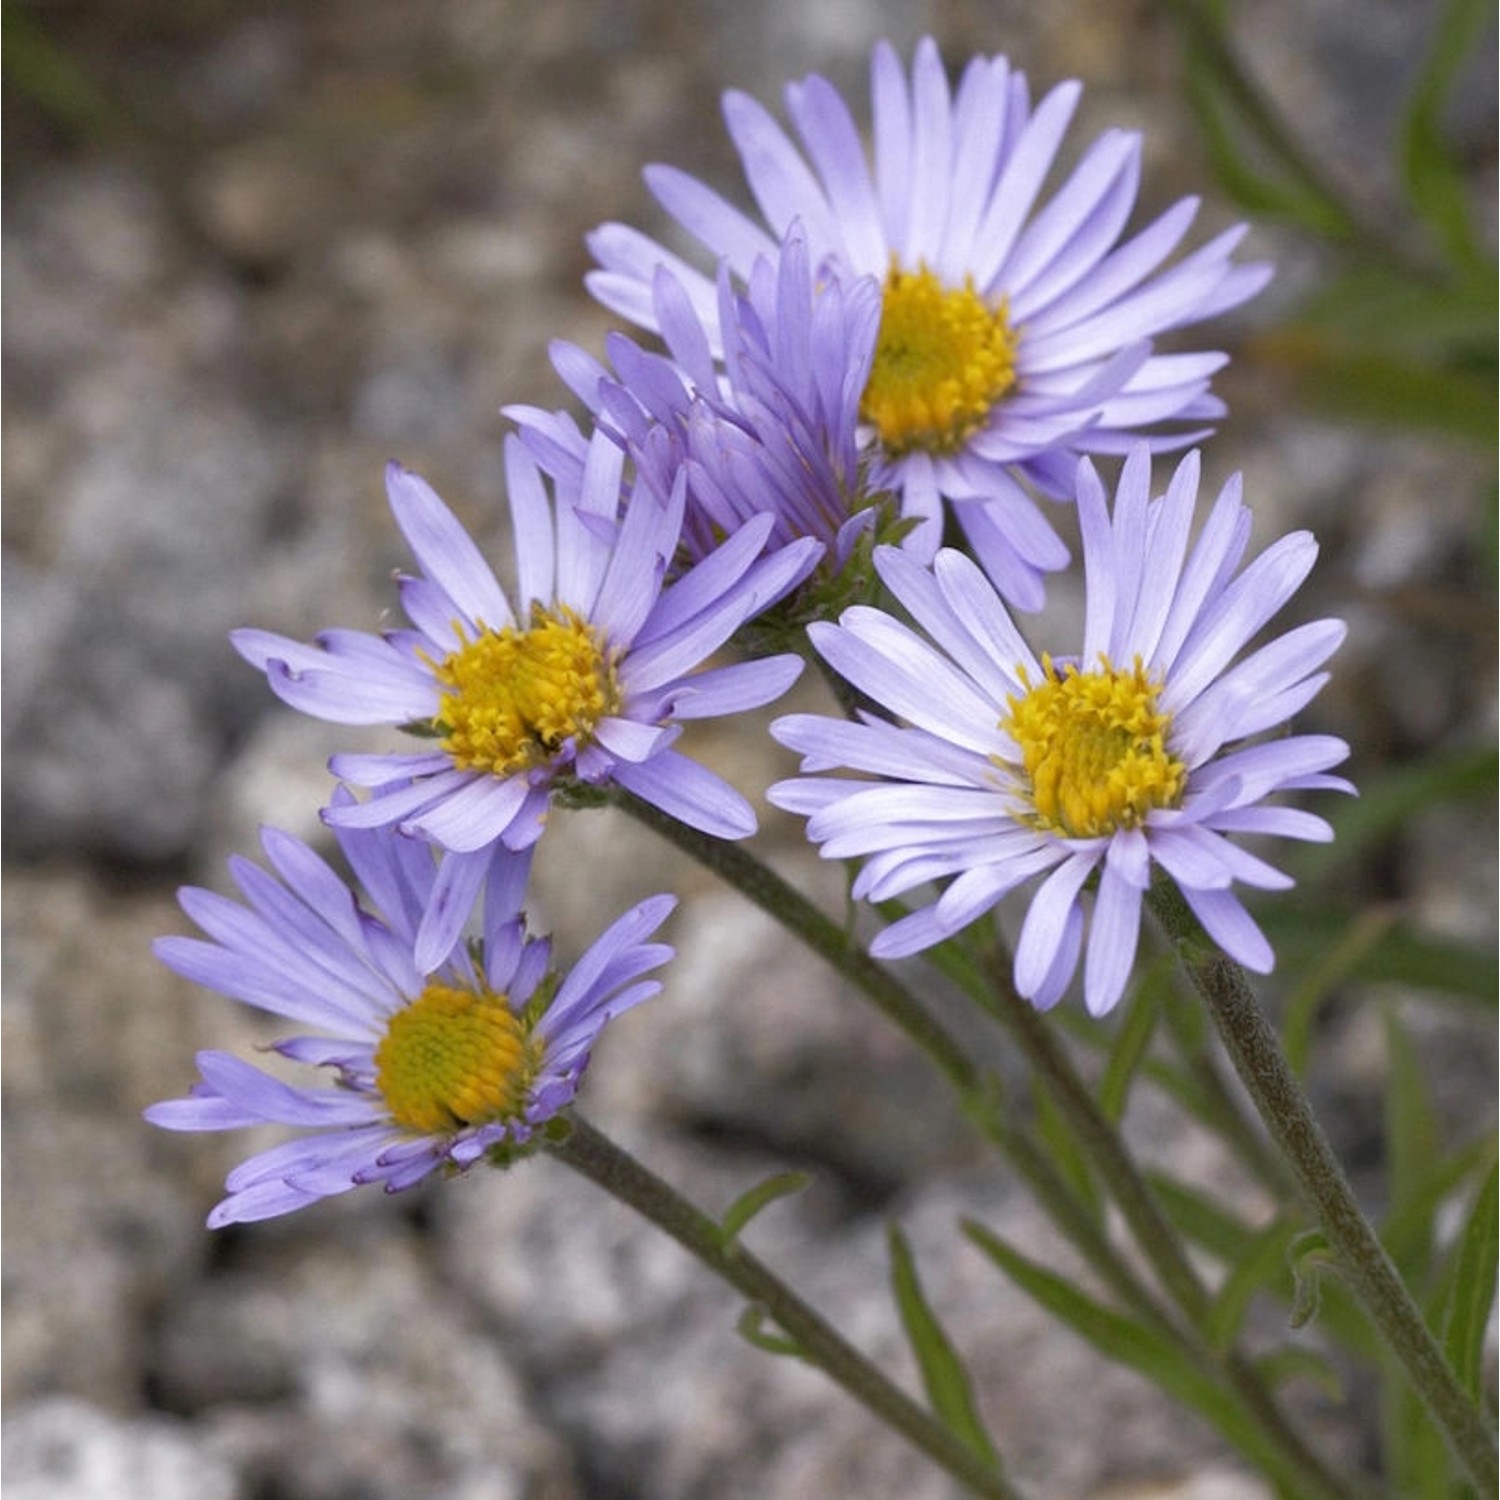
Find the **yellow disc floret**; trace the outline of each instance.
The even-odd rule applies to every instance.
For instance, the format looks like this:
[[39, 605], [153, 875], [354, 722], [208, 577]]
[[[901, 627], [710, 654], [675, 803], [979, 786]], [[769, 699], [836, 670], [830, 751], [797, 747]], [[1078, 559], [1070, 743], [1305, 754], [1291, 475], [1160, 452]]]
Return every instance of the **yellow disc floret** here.
[[880, 329], [871, 372], [861, 403], [860, 418], [874, 426], [886, 451], [894, 456], [917, 450], [940, 455], [953, 453], [984, 423], [994, 405], [1014, 386], [1017, 339], [1009, 323], [1005, 303], [992, 307], [978, 294], [970, 276], [960, 288], [945, 287], [925, 265], [911, 273], [894, 264], [885, 281]]
[[533, 606], [528, 628], [482, 629], [479, 636], [445, 658], [434, 670], [445, 690], [435, 722], [443, 746], [460, 769], [478, 769], [503, 777], [547, 762], [568, 742], [587, 743], [599, 719], [619, 709], [619, 691], [612, 659], [603, 648], [596, 631], [566, 606]]
[[1009, 698], [1010, 715], [1000, 722], [1021, 750], [1032, 824], [1068, 837], [1095, 837], [1140, 826], [1152, 809], [1178, 805], [1186, 782], [1188, 768], [1170, 752], [1166, 742], [1172, 717], [1158, 708], [1160, 683], [1152, 680], [1138, 659], [1130, 670], [1115, 669], [1101, 653], [1097, 669], [1085, 672], [1069, 664], [1060, 673], [1049, 657], [1043, 657], [1043, 679], [1033, 687], [1024, 669], [1020, 674], [1027, 693]]
[[538, 1062], [538, 1048], [528, 1037], [523, 1018], [512, 1011], [504, 995], [455, 987], [433, 981], [414, 1001], [391, 1018], [386, 1034], [375, 1051], [376, 1084], [396, 1124], [416, 1134], [447, 1134], [464, 1127], [506, 1120], [520, 1115]]

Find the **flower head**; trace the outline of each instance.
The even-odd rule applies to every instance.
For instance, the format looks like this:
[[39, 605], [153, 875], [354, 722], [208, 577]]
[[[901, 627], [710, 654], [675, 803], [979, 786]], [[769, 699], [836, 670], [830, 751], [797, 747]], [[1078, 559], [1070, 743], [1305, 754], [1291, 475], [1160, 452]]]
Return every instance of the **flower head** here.
[[[850, 608], [836, 625], [811, 626], [812, 642], [834, 670], [904, 723], [867, 716], [859, 724], [800, 714], [776, 720], [772, 734], [803, 755], [804, 772], [849, 769], [856, 777], [805, 776], [771, 787], [770, 801], [809, 817], [808, 832], [826, 858], [863, 858], [855, 896], [883, 902], [931, 881], [948, 882], [937, 900], [884, 928], [871, 947], [881, 957], [923, 950], [962, 929], [1032, 877], [1044, 876], [1022, 925], [1014, 971], [1018, 990], [1041, 1007], [1056, 1003], [1073, 976], [1088, 925], [1084, 997], [1096, 1015], [1117, 1003], [1134, 962], [1141, 900], [1156, 865], [1175, 882], [1206, 930], [1231, 956], [1258, 972], [1272, 967], [1273, 951], [1230, 887], [1285, 888], [1289, 878], [1232, 840], [1242, 833], [1326, 841], [1332, 832], [1321, 817], [1267, 802], [1275, 792], [1352, 787], [1326, 772], [1348, 756], [1343, 741], [1315, 734], [1256, 739], [1281, 728], [1328, 680], [1320, 668], [1345, 635], [1341, 621], [1301, 625], [1234, 660], [1305, 579], [1318, 551], [1310, 533], [1288, 534], [1238, 573], [1251, 528], [1237, 477], [1226, 484], [1193, 546], [1188, 546], [1200, 469], [1196, 453], [1181, 461], [1163, 498], [1150, 498], [1150, 452], [1142, 445], [1125, 461], [1112, 514], [1090, 461], [1081, 461], [1077, 483], [1086, 583], [1086, 623], [1077, 655], [1035, 656], [990, 584], [964, 554], [944, 549], [927, 570], [891, 548], [877, 551], [879, 573], [921, 632], [874, 608]], [[1090, 924], [1083, 891], [1097, 877]]]
[[671, 948], [646, 941], [676, 904], [669, 895], [649, 898], [615, 921], [565, 974], [552, 969], [549, 942], [527, 936], [522, 908], [531, 855], [494, 845], [485, 855], [480, 934], [471, 946], [458, 942], [430, 972], [415, 961], [415, 941], [431, 903], [443, 899], [431, 848], [388, 829], [339, 831], [340, 844], [375, 910], [366, 910], [350, 887], [304, 843], [275, 829], [262, 834], [274, 875], [241, 858], [230, 863], [247, 905], [195, 887], [181, 891], [182, 906], [208, 938], [160, 938], [155, 951], [175, 971], [213, 990], [318, 1031], [279, 1041], [272, 1050], [296, 1063], [333, 1070], [335, 1087], [289, 1084], [226, 1052], [199, 1053], [200, 1080], [186, 1098], [153, 1105], [145, 1117], [157, 1126], [182, 1131], [226, 1130], [273, 1122], [309, 1132], [249, 1158], [228, 1174], [226, 1198], [210, 1213], [209, 1227], [276, 1216], [369, 1182], [396, 1192], [442, 1168], [463, 1169], [498, 1147], [519, 1146], [573, 1101], [593, 1045], [608, 1021], [661, 988], [644, 975], [671, 959]]
[[[809, 536], [823, 542], [829, 572], [845, 563], [855, 540], [877, 518], [873, 506], [882, 496], [867, 489], [859, 448], [859, 408], [874, 352], [880, 309], [878, 287], [866, 277], [848, 283], [814, 277], [804, 234], [793, 225], [777, 257], [757, 259], [742, 290], [721, 267], [713, 326], [706, 326], [696, 305], [671, 270], [659, 267], [652, 285], [654, 315], [669, 354], [654, 354], [617, 332], [607, 340], [608, 369], [575, 346], [560, 341], [552, 348], [555, 367], [601, 427], [625, 447], [639, 473], [659, 493], [669, 493], [679, 474], [686, 474], [686, 507], [682, 538], [684, 555], [697, 560], [752, 517], [772, 516], [769, 549]], [[544, 470], [563, 475], [579, 472], [587, 441], [567, 416], [516, 405], [506, 409]], [[710, 339], [723, 340], [722, 371], [710, 351]]]
[[335, 755], [329, 766], [345, 783], [372, 790], [365, 802], [343, 801], [324, 810], [325, 821], [340, 827], [396, 826], [452, 851], [439, 877], [448, 899], [434, 904], [417, 949], [422, 964], [446, 951], [485, 868], [484, 853], [495, 840], [522, 849], [538, 839], [551, 794], [560, 783], [617, 784], [695, 827], [721, 837], [743, 837], [756, 827], [751, 806], [716, 774], [672, 748], [684, 722], [758, 707], [786, 690], [801, 668], [790, 655], [698, 670], [744, 623], [793, 588], [815, 563], [820, 546], [809, 539], [761, 556], [772, 517], [755, 517], [666, 589], [662, 581], [682, 525], [683, 485], [660, 497], [641, 485], [621, 504], [622, 452], [611, 440], [596, 434], [573, 484], [560, 482], [552, 505], [535, 463], [515, 438], [507, 444], [506, 459], [519, 579], [510, 599], [456, 518], [422, 480], [393, 464], [386, 473], [390, 504], [423, 574], [399, 579], [402, 602], [414, 628], [373, 635], [347, 630], [327, 630], [310, 646], [259, 629], [234, 632], [233, 644], [292, 706], [337, 723], [399, 725], [428, 736], [417, 752]]
[[[1141, 142], [1136, 133], [1111, 129], [1094, 142], [1056, 193], [1040, 207], [1041, 192], [1081, 92], [1078, 83], [1061, 83], [1032, 108], [1026, 79], [1002, 57], [972, 59], [952, 93], [934, 43], [927, 38], [917, 48], [910, 79], [890, 45], [878, 45], [872, 57], [873, 159], [867, 157], [851, 112], [831, 84], [816, 74], [788, 87], [785, 100], [800, 148], [761, 105], [737, 91], [724, 96], [724, 114], [762, 220], [752, 218], [691, 177], [666, 165], [647, 168], [647, 184], [670, 215], [742, 279], [760, 257], [774, 256], [793, 222], [802, 226], [817, 277], [873, 278], [881, 290], [881, 326], [860, 412], [875, 487], [901, 490], [905, 512], [925, 517], [936, 549], [942, 499], [951, 501], [975, 551], [1005, 597], [1024, 609], [1041, 604], [1043, 573], [1064, 565], [1067, 551], [1016, 481], [1017, 474], [1066, 499], [1079, 453], [1123, 454], [1142, 433], [1159, 449], [1193, 442], [1223, 409], [1208, 387], [1226, 357], [1216, 352], [1157, 354], [1150, 341], [1242, 303], [1266, 283], [1269, 268], [1230, 262], [1244, 228], [1230, 230], [1162, 272], [1197, 210], [1187, 199], [1122, 243], [1139, 183]], [[600, 268], [588, 280], [595, 297], [623, 317], [661, 331], [654, 289], [659, 267], [672, 271], [710, 329], [718, 316], [712, 281], [647, 237], [623, 224], [605, 224], [589, 240]], [[712, 352], [728, 354], [721, 329]]]

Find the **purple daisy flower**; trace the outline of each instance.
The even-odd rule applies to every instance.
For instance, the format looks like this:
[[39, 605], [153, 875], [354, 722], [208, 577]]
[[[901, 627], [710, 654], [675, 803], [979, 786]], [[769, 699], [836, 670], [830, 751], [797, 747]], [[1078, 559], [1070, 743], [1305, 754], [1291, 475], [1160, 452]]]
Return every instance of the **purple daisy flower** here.
[[414, 628], [377, 635], [330, 629], [309, 646], [262, 630], [237, 630], [232, 642], [289, 705], [342, 724], [396, 724], [430, 736], [432, 744], [416, 752], [335, 755], [329, 767], [343, 782], [372, 791], [368, 801], [343, 801], [323, 811], [334, 827], [395, 826], [451, 850], [417, 947], [420, 965], [446, 952], [484, 873], [490, 843], [523, 849], [539, 838], [552, 791], [558, 783], [617, 784], [695, 828], [726, 839], [744, 837], [757, 827], [753, 809], [721, 777], [672, 748], [684, 722], [757, 708], [785, 692], [802, 668], [798, 657], [786, 655], [699, 670], [739, 627], [793, 588], [815, 564], [820, 545], [809, 538], [762, 557], [773, 517], [755, 517], [667, 589], [661, 585], [682, 524], [682, 484], [664, 498], [639, 485], [621, 506], [622, 450], [596, 434], [574, 485], [560, 483], [552, 505], [534, 461], [514, 437], [506, 443], [506, 463], [519, 578], [514, 609], [475, 545], [429, 485], [394, 464], [386, 472], [392, 511], [423, 572], [399, 578], [401, 600]]
[[615, 921], [565, 975], [550, 968], [550, 943], [527, 936], [522, 908], [531, 856], [494, 845], [485, 855], [480, 935], [472, 946], [458, 942], [430, 972], [415, 960], [415, 942], [432, 902], [443, 900], [431, 847], [387, 829], [338, 831], [339, 844], [377, 911], [363, 909], [354, 891], [305, 843], [269, 828], [261, 840], [275, 875], [240, 857], [230, 863], [246, 905], [203, 889], [184, 888], [180, 904], [209, 938], [162, 937], [155, 952], [175, 972], [222, 994], [318, 1031], [282, 1040], [271, 1049], [294, 1062], [334, 1070], [334, 1087], [291, 1085], [224, 1051], [199, 1053], [200, 1078], [186, 1098], [156, 1104], [144, 1112], [151, 1124], [178, 1131], [227, 1130], [269, 1123], [306, 1128], [308, 1133], [252, 1156], [229, 1172], [226, 1198], [209, 1214], [209, 1227], [272, 1217], [371, 1182], [393, 1192], [413, 1185], [440, 1168], [466, 1168], [497, 1147], [525, 1145], [537, 1129], [571, 1104], [595, 1042], [608, 1021], [661, 989], [643, 976], [674, 956], [670, 946], [646, 942], [676, 904], [667, 894], [647, 899]]
[[1344, 637], [1344, 623], [1328, 619], [1290, 629], [1236, 663], [1238, 654], [1295, 592], [1315, 561], [1317, 544], [1306, 531], [1283, 537], [1237, 574], [1251, 531], [1238, 476], [1226, 484], [1192, 548], [1188, 543], [1200, 473], [1196, 452], [1181, 461], [1163, 498], [1150, 499], [1150, 453], [1141, 445], [1124, 464], [1112, 516], [1090, 460], [1080, 462], [1077, 486], [1087, 584], [1082, 650], [1072, 658], [1033, 655], [992, 587], [969, 558], [946, 548], [926, 570], [895, 549], [877, 549], [879, 574], [925, 635], [874, 608], [858, 607], [809, 630], [813, 643], [834, 670], [905, 723], [792, 715], [773, 723], [773, 736], [803, 755], [804, 772], [850, 769], [857, 778], [810, 776], [777, 783], [768, 799], [809, 818], [808, 832], [826, 858], [862, 858], [854, 895], [881, 902], [934, 880], [948, 882], [937, 900], [886, 927], [870, 946], [876, 956], [897, 957], [924, 949], [965, 928], [1025, 881], [1045, 875], [1024, 919], [1015, 956], [1016, 988], [1041, 1008], [1055, 1004], [1073, 977], [1086, 931], [1084, 885], [1097, 875], [1083, 976], [1087, 1006], [1102, 1015], [1120, 999], [1136, 952], [1141, 901], [1156, 865], [1174, 881], [1206, 930], [1232, 958], [1261, 973], [1273, 967], [1273, 951], [1230, 887], [1283, 888], [1291, 879], [1232, 840], [1242, 833], [1324, 841], [1333, 836], [1324, 819], [1266, 801], [1283, 790], [1354, 788], [1326, 772], [1349, 753], [1343, 741], [1319, 734], [1272, 737], [1328, 680], [1320, 668]]
[[[1230, 261], [1245, 228], [1231, 229], [1163, 271], [1195, 215], [1198, 200], [1186, 198], [1122, 244], [1139, 185], [1141, 140], [1137, 133], [1112, 129], [1097, 139], [1046, 205], [1036, 207], [1082, 88], [1063, 82], [1032, 108], [1026, 79], [1002, 57], [972, 59], [952, 93], [933, 41], [918, 45], [909, 80], [892, 47], [879, 44], [872, 58], [873, 162], [868, 159], [851, 112], [830, 83], [815, 74], [787, 88], [786, 102], [801, 148], [757, 101], [732, 90], [724, 99], [725, 118], [763, 222], [758, 222], [688, 175], [661, 164], [646, 169], [647, 184], [670, 215], [742, 279], [760, 257], [773, 257], [792, 223], [801, 223], [818, 276], [874, 277], [883, 289], [880, 333], [861, 409], [876, 487], [900, 490], [908, 513], [937, 517], [944, 498], [956, 503], [972, 545], [1003, 594], [1022, 609], [1041, 605], [1043, 573], [1065, 564], [1067, 551], [1013, 477], [1017, 474], [1066, 499], [1080, 453], [1122, 454], [1144, 433], [1158, 450], [1195, 441], [1224, 409], [1208, 387], [1227, 357], [1217, 352], [1154, 354], [1151, 340], [1237, 306], [1265, 285], [1270, 268]], [[676, 276], [707, 328], [718, 319], [713, 281], [636, 229], [606, 223], [589, 240], [600, 267], [587, 281], [601, 303], [642, 326], [661, 331], [655, 288], [663, 264]], [[722, 334], [709, 340], [714, 355], [727, 355]]]
[[[560, 376], [591, 411], [597, 425], [626, 447], [636, 468], [659, 493], [669, 493], [680, 471], [686, 474], [687, 493], [682, 542], [688, 558], [702, 558], [725, 536], [762, 513], [774, 517], [768, 546], [776, 549], [804, 536], [820, 539], [833, 572], [846, 561], [856, 538], [877, 519], [859, 455], [859, 405], [873, 357], [880, 312], [879, 287], [867, 277], [849, 284], [814, 277], [804, 236], [794, 225], [778, 257], [756, 259], [744, 291], [735, 290], [726, 266], [717, 283], [717, 318], [709, 328], [677, 278], [663, 266], [653, 281], [653, 308], [669, 356], [647, 352], [621, 333], [608, 336], [609, 369], [575, 346], [558, 340], [551, 353]], [[518, 405], [505, 409], [546, 471], [570, 477], [580, 473], [587, 442], [569, 416]], [[724, 364], [721, 372], [709, 345], [722, 331]], [[928, 559], [940, 540], [935, 532], [925, 539]]]

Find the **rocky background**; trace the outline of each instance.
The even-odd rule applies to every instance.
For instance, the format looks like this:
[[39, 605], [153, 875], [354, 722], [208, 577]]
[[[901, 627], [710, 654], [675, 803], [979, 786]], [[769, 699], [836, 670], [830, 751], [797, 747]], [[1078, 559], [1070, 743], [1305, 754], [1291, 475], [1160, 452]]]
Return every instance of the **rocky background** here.
[[[892, 0], [560, 0], [56, 1], [6, 11], [5, 342], [5, 1484], [9, 1500], [691, 1500], [701, 1497], [942, 1497], [949, 1488], [819, 1376], [747, 1347], [728, 1296], [680, 1252], [550, 1161], [388, 1199], [362, 1192], [282, 1221], [210, 1236], [201, 1221], [244, 1142], [150, 1132], [139, 1109], [186, 1087], [196, 1047], [254, 1045], [266, 1028], [155, 965], [150, 937], [186, 928], [172, 895], [183, 880], [223, 887], [226, 853], [251, 852], [263, 822], [315, 837], [326, 755], [350, 736], [282, 709], [224, 640], [242, 622], [304, 636], [331, 622], [372, 629], [395, 606], [388, 572], [403, 559], [380, 486], [387, 457], [424, 472], [505, 563], [500, 404], [563, 404], [545, 354], [556, 335], [598, 350], [609, 320], [583, 297], [584, 231], [606, 217], [656, 224], [638, 169], [664, 159], [736, 186], [715, 100], [731, 84], [773, 101], [785, 79], [820, 69], [863, 103], [869, 45], [935, 32], [954, 62], [975, 49], [1011, 52], [1040, 86], [1073, 75], [1089, 84], [1074, 142], [1111, 123], [1147, 131], [1146, 209], [1207, 186], [1168, 31], [1145, 0], [895, 5]], [[807, 1168], [815, 1186], [756, 1225], [751, 1239], [863, 1346], [914, 1382], [885, 1289], [885, 1222], [906, 1226], [934, 1301], [959, 1333], [1014, 1477], [1035, 1497], [1156, 1495], [1243, 1500], [1267, 1493], [1204, 1428], [1049, 1324], [951, 1232], [957, 1214], [978, 1216], [1042, 1257], [1055, 1254], [1036, 1209], [975, 1147], [928, 1072], [875, 1016], [732, 895], [600, 813], [560, 824], [539, 859], [538, 917], [575, 948], [632, 898], [669, 886], [682, 892], [669, 990], [610, 1034], [584, 1093], [590, 1116], [714, 1209], [772, 1169]], [[1477, 540], [1486, 460], [1449, 441], [1339, 426], [1285, 406], [1275, 377], [1242, 358], [1221, 386], [1234, 414], [1207, 457], [1210, 482], [1245, 468], [1262, 544], [1292, 524], [1319, 531], [1325, 558], [1300, 613], [1343, 612], [1354, 628], [1312, 724], [1349, 736], [1355, 771], [1493, 735], [1492, 579]], [[1336, 175], [1381, 214], [1394, 103], [1424, 44], [1427, 10], [1394, 0], [1254, 0], [1240, 28], [1251, 60]], [[1384, 855], [1369, 889], [1440, 929], [1483, 939], [1493, 920], [1493, 819], [1470, 809], [1425, 824]], [[1354, 993], [1336, 1008], [1314, 1058], [1319, 1097], [1363, 1185], [1380, 1194], [1380, 1017]], [[1482, 1129], [1492, 1110], [1489, 1030], [1417, 998], [1413, 1015], [1455, 1139]], [[1218, 1149], [1144, 1094], [1128, 1123], [1143, 1154], [1192, 1179], [1225, 1183]], [[1267, 226], [1250, 247], [1283, 267], [1275, 288], [1221, 333], [1230, 346], [1282, 314], [1318, 273], [1314, 249]], [[788, 768], [757, 725], [701, 743], [748, 794]], [[1367, 1412], [1308, 1393], [1304, 1414], [1339, 1452], [1368, 1458]], [[763, 847], [834, 902], [838, 884], [800, 849], [798, 826], [769, 814]], [[1493, 110], [1480, 86], [1454, 122], [1482, 177], [1493, 164]], [[1199, 239], [1234, 216], [1210, 191]]]

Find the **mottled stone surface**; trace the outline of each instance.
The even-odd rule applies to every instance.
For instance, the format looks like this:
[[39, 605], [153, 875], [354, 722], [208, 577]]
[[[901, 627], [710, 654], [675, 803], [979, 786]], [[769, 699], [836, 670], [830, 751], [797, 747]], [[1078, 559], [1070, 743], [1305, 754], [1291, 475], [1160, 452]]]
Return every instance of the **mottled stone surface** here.
[[[715, 100], [730, 85], [774, 102], [784, 80], [818, 68], [862, 99], [868, 45], [935, 31], [949, 55], [1007, 49], [1036, 81], [1086, 79], [1076, 138], [1120, 122], [1147, 131], [1145, 209], [1205, 190], [1203, 234], [1235, 217], [1206, 184], [1163, 21], [1144, 3], [898, 5], [881, 0], [679, 6], [651, 0], [378, 0], [320, 5], [23, 5], [59, 67], [24, 68], [5, 96], [5, 1439], [4, 1484], [13, 1500], [705, 1500], [709, 1497], [944, 1497], [952, 1488], [818, 1375], [738, 1339], [735, 1303], [675, 1247], [549, 1161], [388, 1199], [359, 1193], [286, 1221], [208, 1236], [201, 1221], [246, 1142], [149, 1132], [139, 1109], [186, 1086], [197, 1047], [252, 1048], [267, 1024], [193, 992], [150, 958], [152, 935], [187, 929], [170, 896], [182, 879], [223, 887], [223, 860], [270, 822], [316, 840], [329, 752], [382, 741], [295, 718], [229, 650], [225, 631], [247, 622], [303, 636], [329, 623], [375, 629], [395, 607], [388, 575], [402, 555], [383, 502], [381, 465], [394, 456], [431, 479], [505, 568], [500, 405], [563, 403], [545, 353], [554, 336], [598, 350], [610, 320], [583, 296], [584, 232], [607, 217], [663, 228], [638, 177], [645, 161], [670, 160], [738, 192]], [[669, 990], [605, 1040], [586, 1091], [593, 1116], [714, 1209], [769, 1172], [799, 1166], [814, 1184], [754, 1226], [751, 1240], [913, 1390], [918, 1384], [886, 1290], [885, 1221], [908, 1228], [932, 1299], [970, 1360], [997, 1439], [1029, 1496], [1249, 1500], [1268, 1493], [1204, 1427], [1046, 1321], [952, 1229], [971, 1215], [1053, 1264], [1055, 1239], [1021, 1187], [985, 1155], [931, 1072], [859, 998], [708, 877], [611, 814], [559, 816], [539, 859], [535, 905], [567, 953], [628, 902], [668, 886], [682, 892]], [[1275, 371], [1241, 358], [1221, 386], [1234, 413], [1205, 462], [1210, 484], [1244, 468], [1261, 544], [1293, 525], [1317, 530], [1325, 558], [1299, 613], [1344, 612], [1353, 629], [1314, 721], [1357, 742], [1357, 769], [1493, 735], [1491, 598], [1475, 532], [1483, 464], [1450, 442], [1346, 428], [1284, 407]], [[1415, 66], [1420, 6], [1266, 2], [1243, 8], [1248, 53], [1342, 179], [1384, 213], [1395, 200], [1381, 153], [1398, 87]], [[1383, 847], [1363, 890], [1479, 942], [1494, 924], [1493, 823], [1462, 809]], [[1315, 1057], [1318, 1092], [1365, 1188], [1380, 1193], [1382, 1044], [1375, 1010], [1343, 994]], [[1427, 1007], [1415, 1022], [1454, 1139], [1490, 1118], [1489, 1034], [1453, 1010]], [[1142, 1100], [1127, 1123], [1146, 1160], [1203, 1184], [1236, 1184], [1217, 1145], [1164, 1103]], [[1296, 237], [1259, 225], [1250, 243], [1284, 267], [1273, 291], [1222, 330], [1229, 348], [1285, 311], [1316, 277], [1320, 257]], [[698, 744], [751, 797], [790, 766], [760, 717]], [[769, 815], [761, 848], [838, 911], [838, 872], [813, 866], [792, 819]], [[1363, 1452], [1362, 1415], [1307, 1395], [1303, 1412], [1340, 1452]], [[1474, 160], [1493, 159], [1493, 118], [1480, 89], [1455, 119]], [[1003, 1041], [951, 1006], [944, 1012], [989, 1066], [1015, 1074]]]

